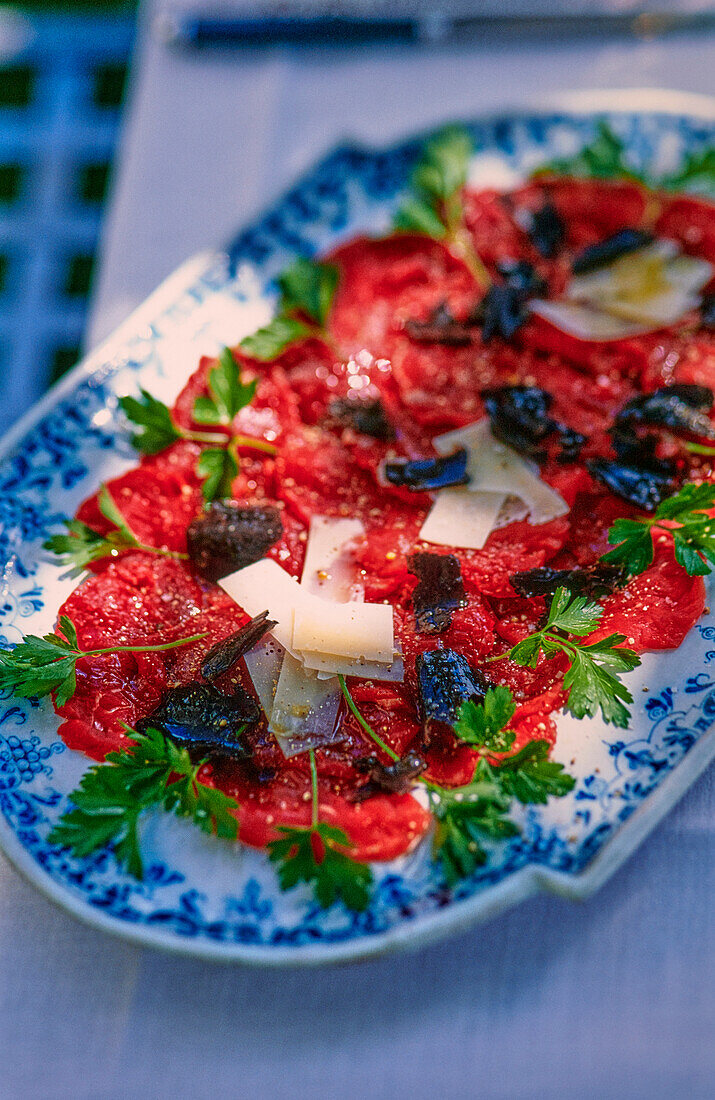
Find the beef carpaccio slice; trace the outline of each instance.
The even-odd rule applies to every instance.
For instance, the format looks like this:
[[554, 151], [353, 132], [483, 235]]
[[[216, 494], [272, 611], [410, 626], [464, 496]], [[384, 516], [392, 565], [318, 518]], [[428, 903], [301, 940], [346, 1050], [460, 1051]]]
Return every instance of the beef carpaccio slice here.
[[[470, 272], [439, 242], [408, 234], [376, 240], [361, 237], [342, 245], [331, 256], [341, 275], [328, 325], [330, 345], [312, 337], [264, 365], [238, 354], [245, 377], [259, 380], [255, 400], [236, 417], [236, 432], [275, 444], [275, 456], [244, 450], [232, 491], [234, 499], [280, 510], [282, 533], [266, 554], [299, 578], [311, 516], [349, 516], [361, 519], [367, 535], [355, 552], [367, 601], [389, 601], [405, 662], [404, 684], [352, 679], [352, 695], [365, 717], [397, 753], [419, 750], [428, 761], [427, 776], [447, 786], [467, 783], [477, 755], [446, 728], [434, 731], [426, 744], [418, 707], [415, 661], [420, 653], [438, 646], [454, 650], [475, 667], [504, 652], [539, 625], [546, 606], [544, 597], [524, 598], [510, 584], [511, 575], [545, 566], [569, 570], [592, 564], [608, 547], [606, 534], [614, 519], [634, 512], [588, 473], [587, 460], [611, 455], [609, 430], [618, 411], [635, 395], [677, 382], [715, 387], [715, 337], [692, 316], [670, 329], [603, 345], [574, 340], [534, 317], [510, 340], [482, 341], [479, 326], [471, 326], [468, 339], [436, 344], [414, 338], [414, 322], [426, 322], [443, 306], [459, 323], [469, 316], [477, 297]], [[538, 387], [552, 395], [551, 417], [587, 438], [578, 460], [563, 462], [549, 442], [541, 476], [566, 499], [570, 515], [537, 526], [522, 520], [493, 531], [482, 550], [438, 549], [456, 556], [467, 602], [451, 610], [449, 625], [438, 635], [418, 632], [411, 596], [417, 582], [408, 565], [411, 553], [434, 549], [417, 538], [432, 498], [385, 482], [378, 472], [386, 457], [410, 458], [429, 453], [432, 436], [484, 417], [482, 390], [514, 385]], [[82, 647], [162, 642], [205, 631], [205, 640], [163, 653], [100, 655], [78, 661], [76, 695], [59, 711], [65, 743], [98, 760], [127, 741], [125, 729], [151, 714], [167, 690], [196, 680], [207, 649], [245, 624], [249, 617], [215, 584], [201, 578], [187, 561], [133, 550], [96, 563], [59, 611], [73, 619]], [[527, 260], [554, 295], [564, 288], [574, 253], [644, 219], [647, 197], [637, 184], [561, 179], [548, 183], [548, 196], [566, 226], [564, 245], [552, 259], [541, 256], [513, 219], [514, 206], [535, 210], [544, 200], [544, 185], [533, 182], [506, 199], [494, 192], [467, 193], [464, 206], [473, 243], [492, 274], [503, 261]], [[430, 816], [412, 795], [383, 793], [358, 802], [352, 796], [365, 777], [357, 762], [376, 751], [353, 717], [345, 711], [339, 739], [317, 751], [321, 819], [346, 830], [358, 859], [390, 859], [408, 850], [428, 829]], [[276, 826], [310, 823], [308, 756], [285, 758], [263, 720], [247, 732], [251, 761], [218, 759], [205, 765], [201, 778], [238, 797], [242, 841], [260, 847], [277, 836]], [[185, 554], [186, 531], [202, 508], [201, 483], [195, 471], [200, 444], [180, 441], [108, 483], [110, 493], [141, 543]], [[599, 635], [622, 632], [635, 650], [675, 648], [704, 609], [704, 585], [676, 566], [670, 546], [658, 544], [654, 564], [624, 589], [606, 597]], [[556, 658], [529, 670], [502, 659], [488, 665], [491, 680], [510, 686], [516, 701], [516, 748], [535, 738], [556, 740], [554, 717], [563, 703], [563, 660]], [[663, 199], [654, 232], [677, 240], [691, 253], [715, 260], [713, 208], [694, 198]], [[176, 422], [190, 429], [195, 398], [206, 394], [211, 359], [203, 359], [174, 404]], [[78, 517], [101, 533], [109, 527], [93, 495], [79, 508]], [[218, 684], [252, 686], [240, 662]], [[349, 412], [357, 391], [365, 404], [365, 416]], [[699, 476], [711, 476], [703, 458]]]

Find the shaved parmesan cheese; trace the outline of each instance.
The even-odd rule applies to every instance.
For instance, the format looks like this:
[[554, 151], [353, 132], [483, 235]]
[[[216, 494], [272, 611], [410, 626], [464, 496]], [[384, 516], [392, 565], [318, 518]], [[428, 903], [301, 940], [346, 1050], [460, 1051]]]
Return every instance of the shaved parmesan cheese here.
[[244, 659], [262, 709], [269, 721], [272, 713], [273, 702], [286, 650], [274, 638], [270, 637], [259, 642], [257, 646], [244, 655]]
[[303, 576], [300, 585], [272, 559], [263, 559], [221, 580], [220, 585], [251, 616], [266, 609], [276, 622], [270, 641], [264, 641], [246, 656], [246, 663], [264, 712], [286, 757], [333, 740], [341, 694], [337, 674], [369, 676], [376, 679], [403, 680], [405, 671], [400, 656], [395, 654], [392, 607], [382, 604], [363, 604], [361, 588], [354, 583], [355, 570], [350, 561], [350, 544], [365, 534], [362, 524], [357, 520], [316, 517], [311, 524]]
[[270, 618], [276, 620], [276, 625], [270, 633], [288, 652], [292, 652], [293, 615], [296, 607], [303, 603], [310, 605], [315, 598], [302, 589], [296, 580], [287, 573], [273, 559], [262, 559], [220, 580], [219, 584], [236, 603], [252, 617], [267, 609]]
[[675, 323], [686, 313], [698, 306], [700, 293], [712, 277], [715, 268], [705, 260], [682, 254], [677, 244], [669, 240], [659, 240], [645, 247], [629, 253], [594, 271], [573, 277], [567, 286], [564, 301], [530, 301], [531, 311], [579, 339], [593, 341], [623, 339]]
[[434, 503], [419, 533], [420, 539], [433, 544], [475, 549], [482, 548], [495, 524], [506, 499], [506, 493], [474, 491], [466, 487], [451, 487], [441, 490], [436, 494]]
[[391, 663], [387, 664], [374, 661], [336, 657], [320, 653], [302, 652], [301, 656], [306, 667], [317, 671], [319, 678], [332, 677], [339, 673], [346, 676], [355, 676], [389, 682], [401, 682], [404, 678], [404, 664], [400, 653], [395, 652]]
[[361, 521], [349, 518], [313, 516], [311, 520], [301, 582], [301, 587], [311, 594], [340, 603], [363, 599], [363, 589], [356, 581], [356, 571], [351, 549], [353, 544], [364, 537], [365, 531]]
[[346, 657], [352, 660], [368, 660], [386, 664], [392, 664], [394, 653], [393, 615], [392, 606], [385, 604], [334, 604], [311, 597], [313, 603], [295, 607], [292, 648], [296, 652], [320, 653], [333, 657]]
[[645, 332], [642, 325], [627, 322], [609, 313], [581, 305], [563, 301], [533, 301], [528, 304], [532, 312], [552, 324], [557, 328], [581, 340], [598, 342], [625, 339]]
[[568, 506], [561, 496], [543, 481], [527, 462], [511, 448], [495, 439], [491, 432], [488, 419], [484, 419], [466, 427], [436, 437], [432, 442], [439, 454], [448, 454], [458, 447], [466, 447], [469, 453], [467, 472], [470, 478], [467, 490], [517, 496], [528, 506], [531, 523], [544, 523], [569, 512]]
[[284, 657], [273, 702], [269, 725], [269, 730], [274, 733], [285, 756], [289, 757], [333, 741], [336, 732], [336, 722], [341, 699], [341, 690], [336, 678], [320, 679], [316, 672], [307, 669], [287, 652]]

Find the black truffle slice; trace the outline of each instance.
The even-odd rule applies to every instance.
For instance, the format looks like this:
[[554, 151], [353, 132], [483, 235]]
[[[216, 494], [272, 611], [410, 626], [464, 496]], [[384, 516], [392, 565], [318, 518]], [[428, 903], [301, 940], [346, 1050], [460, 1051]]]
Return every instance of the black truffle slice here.
[[553, 203], [547, 200], [542, 207], [531, 214], [527, 231], [530, 240], [539, 253], [546, 258], [551, 258], [555, 257], [563, 245], [565, 238], [565, 227], [562, 219]]
[[704, 294], [700, 307], [701, 321], [702, 326], [709, 329], [715, 329], [715, 293]]
[[663, 387], [650, 393], [638, 395], [630, 400], [618, 413], [616, 419], [617, 424], [629, 423], [644, 424], [669, 428], [676, 432], [684, 432], [709, 439], [715, 439], [715, 427], [710, 420], [706, 411], [713, 406], [713, 393], [704, 386], [675, 385]]
[[497, 270], [504, 280], [505, 284], [522, 293], [525, 298], [536, 295], [543, 295], [547, 289], [547, 283], [536, 271], [533, 265], [525, 260], [501, 260], [496, 263]]
[[461, 704], [466, 700], [472, 698], [482, 701], [491, 685], [482, 673], [472, 668], [463, 656], [449, 649], [435, 649], [418, 655], [416, 661], [420, 709], [424, 721], [435, 720], [451, 724], [456, 720]]
[[627, 572], [624, 566], [603, 562], [598, 562], [584, 568], [566, 569], [556, 569], [546, 566], [516, 573], [510, 577], [510, 582], [515, 591], [523, 597], [553, 596], [559, 587], [567, 588], [572, 594], [597, 599], [612, 593], [627, 580]]
[[399, 794], [407, 793], [412, 789], [415, 779], [427, 769], [427, 761], [416, 752], [410, 751], [405, 756], [391, 764], [383, 765], [376, 756], [370, 756], [356, 761], [355, 765], [358, 770], [368, 774], [368, 782], [356, 790], [351, 801], [360, 802], [380, 792]]
[[419, 551], [410, 555], [407, 560], [408, 567], [411, 573], [418, 577], [419, 582], [412, 595], [417, 632], [428, 634], [439, 634], [451, 625], [453, 610], [466, 606], [467, 602], [462, 579], [460, 563], [456, 556]]
[[207, 680], [211, 681], [230, 669], [238, 659], [255, 646], [262, 637], [276, 626], [276, 621], [268, 618], [268, 612], [266, 611], [251, 620], [237, 631], [215, 644], [207, 653], [201, 667], [201, 674]]
[[434, 309], [426, 321], [408, 320], [405, 324], [405, 330], [410, 337], [417, 342], [428, 344], [440, 344], [450, 346], [467, 346], [472, 342], [474, 325], [482, 321], [475, 318], [470, 318], [465, 322], [457, 321], [453, 316], [447, 304], [443, 302]]
[[482, 320], [482, 341], [487, 344], [496, 336], [508, 341], [512, 339], [529, 315], [525, 304], [525, 296], [523, 291], [511, 285], [494, 284], [489, 289], [479, 305], [479, 310]]
[[673, 474], [659, 473], [654, 470], [626, 466], [616, 461], [603, 458], [595, 458], [587, 462], [587, 467], [592, 475], [604, 484], [611, 492], [644, 511], [654, 511], [661, 502], [676, 491], [678, 487], [678, 479]]
[[199, 573], [208, 580], [215, 582], [241, 568], [260, 560], [271, 546], [281, 537], [283, 528], [279, 509], [272, 505], [251, 505], [233, 501], [216, 501], [209, 504], [205, 511], [193, 520], [187, 531], [187, 546], [189, 555]]
[[617, 459], [621, 465], [654, 472], [663, 476], [675, 476], [676, 466], [672, 460], [659, 457], [656, 452], [660, 441], [658, 435], [649, 432], [639, 436], [632, 425], [627, 423], [616, 423], [610, 431], [613, 449]]
[[627, 254], [651, 244], [654, 239], [652, 234], [636, 228], [625, 228], [606, 239], [586, 248], [573, 259], [572, 266], [573, 273], [577, 275], [589, 273], [607, 265]]
[[468, 483], [467, 467], [468, 453], [465, 448], [459, 448], [450, 455], [413, 460], [397, 459], [387, 461], [384, 465], [385, 480], [396, 486], [405, 487], [414, 492], [435, 490], [451, 486], [462, 485]]
[[166, 693], [158, 707], [148, 716], [137, 723], [137, 729], [142, 732], [149, 728], [158, 728], [169, 736], [178, 744], [186, 747], [198, 755], [215, 754], [242, 757], [249, 755], [249, 751], [241, 737], [241, 730], [247, 725], [255, 724], [260, 718], [262, 712], [254, 699], [240, 687], [228, 697], [209, 684], [192, 683], [186, 686], [171, 689]]
[[343, 398], [335, 398], [330, 404], [328, 410], [329, 417], [361, 434], [370, 436], [383, 441], [389, 441], [395, 439], [395, 432], [386, 415], [382, 402], [378, 399], [367, 400], [360, 398], [354, 400]]
[[570, 461], [577, 457], [586, 440], [583, 435], [559, 423], [548, 415], [553, 401], [552, 395], [537, 387], [513, 386], [488, 389], [481, 393], [494, 436], [526, 456], [536, 459], [544, 459], [545, 453], [541, 444], [551, 433], [558, 433], [561, 443], [563, 460]]

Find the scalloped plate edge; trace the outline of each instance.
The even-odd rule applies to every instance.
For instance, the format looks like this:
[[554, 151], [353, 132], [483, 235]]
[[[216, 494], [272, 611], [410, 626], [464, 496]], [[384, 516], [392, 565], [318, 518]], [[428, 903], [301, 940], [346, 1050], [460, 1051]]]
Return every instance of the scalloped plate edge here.
[[[313, 966], [375, 958], [395, 951], [422, 948], [448, 935], [463, 932], [542, 892], [582, 902], [598, 890], [622, 865], [715, 758], [715, 726], [705, 733], [627, 821], [622, 823], [584, 871], [571, 875], [530, 864], [478, 895], [373, 936], [347, 943], [285, 948], [223, 944], [219, 947], [190, 938], [167, 940], [160, 930], [136, 927], [96, 910], [45, 874], [0, 817], [0, 846], [19, 874], [55, 904], [85, 924], [113, 934], [129, 943], [158, 948], [165, 952], [218, 962], [277, 967], [289, 965]], [[166, 308], [204, 272], [221, 252], [206, 250], [193, 256], [176, 269], [115, 331], [58, 382], [0, 439], [0, 460], [6, 456], [41, 419], [86, 378], [113, 370], [110, 361], [124, 341]], [[619, 91], [572, 92], [545, 98], [537, 109], [522, 105], [478, 116], [485, 121], [494, 117], [546, 114], [557, 108], [575, 114], [593, 114], [605, 110], [613, 113], [639, 111], [689, 115], [707, 120], [715, 120], [715, 98], [656, 89], [635, 89]], [[312, 173], [335, 152], [335, 148], [304, 174]]]

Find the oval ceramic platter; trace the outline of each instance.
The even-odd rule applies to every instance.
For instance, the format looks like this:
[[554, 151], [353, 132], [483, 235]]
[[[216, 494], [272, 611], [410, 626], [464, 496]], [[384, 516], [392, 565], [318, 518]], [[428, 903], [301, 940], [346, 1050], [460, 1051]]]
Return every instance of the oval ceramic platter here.
[[[108, 850], [80, 860], [46, 840], [89, 761], [61, 744], [51, 704], [5, 698], [0, 701], [0, 841], [20, 871], [56, 902], [88, 922], [139, 942], [204, 957], [263, 964], [304, 964], [371, 956], [399, 946], [418, 945], [490, 916], [542, 889], [583, 900], [609, 877], [715, 756], [715, 628], [706, 621], [696, 626], [678, 651], [646, 658], [628, 680], [635, 699], [632, 728], [627, 733], [593, 720], [561, 719], [555, 755], [578, 779], [570, 795], [542, 806], [517, 808], [520, 836], [491, 844], [487, 864], [452, 891], [429, 856], [429, 843], [391, 864], [375, 864], [375, 890], [367, 911], [352, 914], [339, 903], [324, 911], [313, 902], [306, 886], [281, 894], [275, 872], [263, 854], [213, 839], [170, 815], [145, 818], [141, 841], [148, 873], [141, 883], [120, 869]], [[73, 585], [41, 549], [42, 541], [102, 482], [135, 461], [116, 398], [141, 386], [167, 400], [175, 396], [202, 354], [236, 342], [268, 318], [275, 295], [271, 280], [297, 255], [313, 255], [358, 232], [387, 230], [425, 135], [385, 149], [338, 148], [222, 253], [197, 256], [166, 282], [109, 341], [55, 388], [3, 443], [0, 471], [0, 555], [3, 571], [0, 631], [2, 645], [53, 629], [57, 609]], [[475, 140], [474, 179], [484, 183], [511, 182], [551, 158], [572, 155], [593, 138], [597, 117], [593, 112], [558, 112], [534, 115], [512, 114], [468, 124]], [[713, 144], [715, 110], [699, 114], [664, 111], [608, 112], [605, 118], [624, 142], [630, 162], [656, 177], [675, 171], [688, 155]]]

